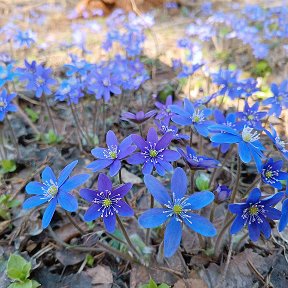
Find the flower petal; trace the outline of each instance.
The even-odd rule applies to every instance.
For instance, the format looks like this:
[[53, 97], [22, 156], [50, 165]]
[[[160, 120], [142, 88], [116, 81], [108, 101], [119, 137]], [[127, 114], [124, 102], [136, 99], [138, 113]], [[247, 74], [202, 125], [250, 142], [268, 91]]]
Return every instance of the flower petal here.
[[171, 132], [167, 132], [167, 134], [166, 132], [158, 142], [156, 145], [155, 149], [158, 150], [167, 148], [168, 144], [169, 145], [173, 138], [173, 133]]
[[162, 152], [163, 158], [166, 161], [173, 162], [171, 161], [176, 161], [180, 158], [180, 154], [176, 151], [170, 150], [166, 150]]
[[265, 209], [265, 213], [267, 217], [273, 220], [279, 220], [281, 217], [281, 212], [278, 210], [272, 207], [266, 207]]
[[113, 163], [113, 160], [111, 159], [106, 159], [104, 160], [100, 159], [92, 162], [88, 165], [87, 164], [87, 168], [92, 170], [93, 172], [97, 172], [107, 167]]
[[260, 227], [258, 223], [254, 222], [252, 222], [252, 223], [248, 225], [248, 230], [250, 239], [254, 242], [258, 240], [260, 236]]
[[248, 146], [244, 141], [240, 141], [242, 142], [239, 142], [238, 147], [239, 156], [241, 160], [245, 163], [249, 163], [251, 160], [251, 154], [248, 148]]
[[282, 205], [282, 213], [279, 224], [279, 232], [282, 232], [285, 228], [288, 222], [288, 199], [285, 199]]
[[109, 177], [102, 173], [101, 173], [98, 178], [98, 190], [101, 191], [106, 191], [104, 190], [112, 191], [112, 183]]
[[171, 189], [173, 193], [173, 197], [174, 197], [177, 199], [182, 199], [185, 194], [187, 190], [187, 178], [186, 174], [182, 168], [176, 168], [173, 174], [171, 181]]
[[119, 197], [123, 198], [131, 189], [133, 185], [130, 183], [125, 183], [125, 184], [118, 187], [112, 191], [113, 196], [114, 195], [119, 194]]
[[134, 143], [140, 150], [144, 150], [146, 146], [147, 147], [148, 146], [146, 141], [140, 136], [136, 134], [134, 134], [131, 136]]
[[255, 203], [259, 201], [261, 196], [261, 192], [259, 188], [254, 188], [250, 193], [246, 201], [246, 203]]
[[73, 168], [74, 169], [78, 162], [78, 160], [76, 160], [72, 162], [65, 167], [60, 173], [58, 179], [58, 186], [61, 186], [68, 178], [72, 172]]
[[62, 191], [69, 192], [74, 189], [83, 184], [87, 181], [90, 176], [89, 174], [78, 174], [80, 175], [76, 175], [70, 178], [61, 186], [59, 190]]
[[138, 152], [132, 155], [126, 160], [129, 164], [134, 165], [136, 165], [144, 163], [146, 159], [145, 158], [142, 153]]
[[36, 195], [38, 196], [33, 196], [25, 200], [25, 202], [23, 204], [23, 209], [30, 209], [43, 204], [49, 200], [48, 198], [43, 197], [43, 195]]
[[150, 175], [145, 175], [144, 178], [144, 182], [149, 192], [152, 194], [156, 201], [163, 205], [168, 203], [171, 199], [166, 188], [154, 177]]
[[56, 209], [57, 202], [57, 198], [56, 197], [52, 199], [46, 209], [43, 215], [42, 222], [42, 227], [43, 229], [47, 228], [50, 223]]
[[112, 130], [109, 130], [106, 135], [106, 142], [108, 147], [113, 146], [118, 146], [118, 142], [117, 138], [115, 134]]
[[148, 161], [149, 162], [144, 163], [143, 167], [142, 168], [142, 173], [145, 174], [151, 174], [152, 171], [154, 166], [153, 163]]
[[79, 193], [81, 197], [85, 199], [86, 201], [91, 202], [96, 198], [98, 194], [96, 193], [98, 192], [90, 189], [84, 188], [86, 189], [81, 189]]
[[156, 130], [152, 127], [151, 127], [148, 132], [147, 135], [147, 142], [152, 143], [157, 143], [158, 141], [158, 136]]
[[116, 221], [116, 215], [114, 214], [112, 215], [108, 215], [107, 217], [103, 217], [104, 224], [107, 231], [107, 232], [112, 233], [115, 231]]
[[200, 192], [196, 192], [189, 197], [186, 202], [188, 205], [189, 203], [189, 209], [196, 210], [200, 209], [208, 205], [213, 201], [215, 197], [213, 193], [209, 191], [204, 191]]
[[78, 204], [77, 200], [74, 196], [69, 193], [61, 191], [60, 191], [58, 195], [58, 202], [63, 209], [70, 212], [75, 212], [78, 208]]
[[57, 183], [57, 180], [55, 175], [51, 168], [52, 167], [47, 166], [43, 171], [41, 177], [43, 181], [43, 182], [47, 182], [46, 181], [50, 183], [50, 179], [51, 180], [55, 183]]
[[101, 205], [97, 204], [92, 204], [88, 209], [84, 215], [84, 220], [87, 222], [93, 221], [94, 220], [98, 218], [99, 218], [102, 213], [103, 212], [99, 209], [101, 209]]
[[25, 189], [28, 195], [29, 194], [33, 194], [42, 195], [44, 191], [41, 189], [46, 187], [41, 183], [35, 181], [31, 181], [33, 182], [29, 182], [26, 186]]
[[121, 200], [120, 201], [119, 200], [117, 204], [118, 206], [118, 215], [123, 216], [133, 216], [134, 214], [134, 212], [132, 208], [125, 202]]
[[96, 158], [106, 160], [104, 159], [108, 159], [107, 158], [104, 153], [105, 153], [105, 152], [107, 149], [99, 147], [97, 147], [91, 150], [91, 154]]
[[231, 234], [235, 234], [237, 233], [244, 227], [246, 219], [244, 219], [242, 218], [242, 214], [240, 215], [238, 215], [235, 219], [231, 226], [230, 231]]
[[115, 160], [114, 161], [110, 167], [109, 173], [111, 177], [113, 177], [118, 174], [118, 173], [121, 168], [121, 161], [117, 159]]
[[168, 213], [164, 213], [165, 210], [162, 208], [153, 208], [146, 211], [141, 215], [140, 216], [138, 220], [139, 224], [140, 225], [145, 228], [154, 228], [159, 226], [164, 223], [167, 219], [168, 217]]
[[182, 231], [181, 222], [174, 217], [172, 217], [172, 218], [167, 225], [164, 236], [164, 256], [166, 257], [170, 257], [174, 255], [178, 248], [180, 244], [182, 236]]

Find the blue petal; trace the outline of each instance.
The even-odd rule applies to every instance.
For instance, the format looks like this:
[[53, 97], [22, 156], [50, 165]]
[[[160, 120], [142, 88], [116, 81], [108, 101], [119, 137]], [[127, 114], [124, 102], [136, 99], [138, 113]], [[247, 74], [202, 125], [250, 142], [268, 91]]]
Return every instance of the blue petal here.
[[60, 191], [58, 195], [58, 202], [63, 209], [70, 212], [75, 212], [78, 208], [78, 204], [77, 200], [74, 196], [69, 193]]
[[47, 228], [50, 223], [56, 209], [57, 202], [57, 198], [56, 197], [52, 199], [46, 209], [43, 215], [42, 222], [42, 227], [43, 229]]
[[172, 132], [168, 132], [163, 135], [163, 136], [158, 142], [155, 147], [156, 150], [164, 149], [168, 147], [168, 146], [171, 142], [173, 138], [173, 134]]
[[[157, 170], [157, 165], [160, 164], [166, 171], [171, 172], [173, 171], [173, 166], [168, 162], [164, 160], [160, 161], [156, 164], [156, 168]], [[164, 173], [165, 175], [165, 172]]]
[[247, 205], [246, 203], [242, 203], [238, 204], [229, 204], [228, 209], [229, 207], [230, 212], [234, 213], [235, 214], [242, 214], [244, 209], [248, 206]]
[[48, 198], [43, 197], [43, 195], [36, 195], [38, 196], [33, 196], [27, 199], [23, 204], [23, 209], [30, 209], [43, 204], [48, 201]]
[[118, 215], [123, 216], [127, 216], [125, 217], [132, 216], [134, 215], [134, 212], [132, 208], [125, 202], [121, 200], [117, 202], [118, 208], [117, 206], [118, 211]]
[[262, 221], [263, 222], [259, 223], [260, 231], [262, 232], [266, 239], [268, 239], [271, 235], [271, 228], [268, 222], [265, 217], [261, 217]]
[[282, 232], [285, 228], [288, 222], [288, 199], [285, 199], [282, 205], [282, 213], [279, 224], [279, 232]]
[[105, 153], [107, 149], [99, 147], [97, 147], [91, 150], [91, 154], [96, 158], [106, 160], [104, 159], [108, 159], [107, 158], [104, 153]]
[[80, 196], [86, 200], [86, 201], [91, 202], [98, 196], [97, 192], [93, 190], [89, 189], [88, 189], [84, 188], [86, 189], [81, 189], [79, 192]]
[[111, 177], [112, 177], [118, 174], [118, 173], [121, 168], [121, 161], [117, 159], [116, 159], [110, 167], [109, 173]]
[[239, 141], [239, 136], [228, 134], [221, 133], [219, 134], [213, 135], [210, 139], [212, 142], [217, 143], [221, 143], [219, 144], [225, 143], [229, 143], [227, 144], [234, 143], [238, 143]]
[[125, 184], [120, 186], [113, 190], [112, 194], [114, 195], [119, 194], [119, 197], [123, 198], [129, 191], [130, 189], [131, 191], [132, 185], [131, 183], [125, 183]]
[[158, 138], [156, 130], [152, 127], [151, 127], [148, 132], [147, 137], [147, 142], [152, 143], [156, 143], [158, 142]]
[[152, 194], [156, 201], [163, 205], [168, 203], [171, 199], [168, 193], [166, 188], [154, 177], [150, 175], [145, 175], [144, 178], [144, 182], [149, 192]]
[[106, 191], [104, 190], [112, 191], [112, 183], [109, 177], [108, 177], [104, 174], [101, 173], [98, 178], [98, 190], [101, 191]]
[[103, 217], [104, 224], [107, 231], [107, 232], [112, 233], [115, 231], [116, 221], [116, 215], [114, 214], [112, 215], [110, 215], [106, 217]]
[[156, 163], [155, 166], [157, 172], [160, 176], [164, 176], [166, 172], [166, 171], [163, 167], [163, 166], [158, 163]]
[[132, 146], [128, 146], [130, 147], [121, 150], [120, 146], [119, 148], [120, 152], [119, 151], [118, 158], [118, 159], [122, 159], [128, 156], [129, 155], [131, 155], [137, 148], [138, 147], [134, 145]]
[[55, 183], [57, 183], [57, 180], [55, 175], [51, 168], [48, 166], [43, 170], [42, 174], [42, 178], [43, 182], [47, 182], [46, 181], [50, 183], [50, 179], [51, 180]]
[[138, 152], [132, 155], [126, 160], [129, 164], [134, 165], [136, 165], [144, 163], [146, 159], [145, 158], [142, 153]]
[[164, 256], [166, 257], [170, 257], [174, 255], [178, 248], [180, 244], [182, 236], [182, 231], [181, 222], [174, 217], [172, 217], [172, 218], [167, 225], [164, 236]]
[[261, 201], [264, 204], [268, 206], [273, 206], [275, 205], [283, 198], [284, 194], [283, 192], [279, 192], [269, 197], [267, 197]]
[[237, 233], [244, 227], [246, 219], [244, 219], [242, 218], [242, 214], [240, 215], [238, 215], [235, 219], [231, 226], [230, 231], [231, 234], [235, 234]]
[[162, 152], [163, 158], [166, 161], [173, 162], [171, 161], [176, 161], [180, 158], [180, 154], [176, 151], [170, 150], [166, 150]]
[[208, 205], [213, 201], [215, 196], [214, 195], [212, 192], [208, 191], [204, 191], [200, 192], [196, 192], [189, 197], [186, 202], [189, 204], [189, 209], [196, 210], [200, 209]]
[[112, 130], [109, 130], [106, 135], [106, 142], [108, 147], [113, 146], [118, 146], [118, 142], [117, 138], [115, 134]]
[[140, 225], [144, 228], [154, 228], [159, 226], [164, 223], [167, 219], [168, 217], [168, 213], [164, 213], [165, 210], [162, 208], [153, 208], [146, 211], [141, 215], [140, 216], [138, 220], [139, 224]]
[[193, 230], [198, 233], [204, 236], [209, 237], [214, 237], [217, 233], [217, 231], [211, 222], [207, 219], [206, 218], [196, 214], [192, 213], [187, 213], [189, 216], [189, 218], [185, 217], [183, 219], [186, 225]]
[[68, 192], [80, 186], [86, 182], [90, 176], [89, 174], [78, 174], [80, 175], [76, 175], [70, 178], [60, 187], [60, 191], [63, 191]]
[[281, 212], [278, 210], [272, 207], [266, 207], [265, 209], [265, 213], [267, 217], [273, 220], [279, 220], [281, 217]]
[[84, 219], [87, 223], [88, 222], [92, 221], [100, 217], [101, 213], [102, 215], [101, 209], [101, 205], [97, 204], [92, 204], [88, 209], [84, 215]]
[[190, 118], [186, 118], [181, 116], [173, 116], [171, 119], [174, 123], [185, 126], [190, 125], [192, 124], [192, 120]]
[[260, 227], [258, 223], [254, 222], [252, 222], [252, 223], [248, 225], [248, 230], [250, 239], [254, 242], [258, 240], [260, 236]]
[[255, 203], [259, 201], [261, 196], [261, 192], [259, 188], [254, 188], [250, 193], [246, 201], [246, 203]]
[[33, 194], [42, 195], [44, 191], [41, 189], [46, 187], [41, 183], [35, 181], [31, 181], [33, 182], [28, 183], [25, 188], [25, 189], [28, 195], [29, 194]]
[[70, 175], [73, 169], [74, 169], [78, 162], [78, 160], [76, 160], [66, 166], [60, 173], [59, 175], [58, 182], [58, 186], [61, 186], [67, 179]]
[[251, 160], [251, 155], [247, 144], [243, 141], [242, 141], [240, 142], [239, 142], [238, 146], [239, 156], [241, 160], [245, 163], [249, 163]]
[[87, 168], [92, 170], [93, 172], [97, 172], [107, 167], [113, 163], [113, 160], [111, 159], [103, 160], [102, 159], [94, 161], [87, 166]]
[[187, 190], [187, 178], [186, 174], [182, 168], [176, 168], [173, 174], [171, 181], [171, 189], [173, 193], [173, 196], [177, 199], [181, 199], [185, 194]]
[[144, 164], [142, 168], [142, 173], [144, 174], [148, 174], [150, 175], [152, 171], [154, 166], [152, 162], [148, 162], [144, 163]]

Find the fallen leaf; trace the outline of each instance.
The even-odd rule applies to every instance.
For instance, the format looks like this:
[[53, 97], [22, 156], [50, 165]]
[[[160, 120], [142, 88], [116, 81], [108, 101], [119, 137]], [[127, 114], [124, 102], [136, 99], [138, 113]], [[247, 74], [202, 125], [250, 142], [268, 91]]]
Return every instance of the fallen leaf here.
[[74, 251], [68, 250], [58, 250], [55, 254], [55, 255], [57, 259], [61, 264], [65, 266], [69, 266], [77, 264], [85, 260], [86, 254], [84, 253], [79, 253]]
[[[112, 287], [113, 281], [113, 275], [111, 270], [110, 267], [103, 265], [97, 265], [97, 266], [93, 268], [87, 269], [85, 273], [92, 278], [92, 283], [93, 285], [97, 285], [97, 287], [105, 288]], [[100, 286], [99, 287], [100, 284], [105, 284]]]
[[126, 168], [122, 168], [121, 172], [122, 174], [122, 178], [123, 182], [128, 183], [128, 182], [132, 184], [141, 184], [143, 182], [141, 178], [125, 169]]

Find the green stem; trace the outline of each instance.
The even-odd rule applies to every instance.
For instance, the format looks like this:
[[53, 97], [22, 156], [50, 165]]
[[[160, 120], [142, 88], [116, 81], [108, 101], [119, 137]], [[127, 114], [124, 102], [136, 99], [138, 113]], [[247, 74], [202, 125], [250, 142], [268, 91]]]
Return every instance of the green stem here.
[[132, 251], [133, 252], [140, 258], [141, 256], [137, 249], [136, 248], [131, 241], [127, 232], [121, 220], [118, 216], [117, 214], [116, 217], [117, 221], [127, 243]]

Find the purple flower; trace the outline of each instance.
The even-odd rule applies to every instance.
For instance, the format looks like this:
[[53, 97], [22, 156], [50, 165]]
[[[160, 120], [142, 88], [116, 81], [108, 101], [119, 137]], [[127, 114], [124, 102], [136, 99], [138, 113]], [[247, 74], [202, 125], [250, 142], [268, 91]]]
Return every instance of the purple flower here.
[[167, 223], [164, 235], [164, 256], [169, 257], [173, 256], [180, 244], [182, 236], [182, 228], [184, 224], [192, 230], [206, 237], [214, 237], [216, 234], [216, 230], [212, 223], [207, 219], [193, 212], [202, 208], [210, 204], [214, 198], [214, 194], [209, 191], [196, 192], [188, 197], [184, 197], [187, 190], [187, 177], [183, 169], [179, 168], [176, 168], [171, 180], [171, 193], [154, 177], [150, 175], [145, 175], [144, 180], [148, 190], [153, 196], [157, 202], [161, 204], [162, 208], [153, 208], [146, 211], [139, 217], [139, 224], [145, 228], [155, 228], [165, 223]]
[[[169, 106], [173, 104], [173, 99], [172, 95], [169, 95], [166, 99], [165, 104], [162, 103], [157, 101], [156, 100], [155, 105], [158, 109], [157, 114], [155, 118], [156, 119], [160, 120], [164, 118], [165, 120], [166, 118], [170, 120], [171, 118], [171, 117], [175, 115], [171, 110]], [[175, 102], [174, 101], [174, 105], [181, 105], [181, 102], [179, 101]]]
[[194, 104], [187, 99], [185, 97], [184, 102], [184, 107], [182, 108], [176, 105], [171, 105], [170, 108], [172, 112], [176, 114], [175, 116], [172, 116], [172, 121], [176, 123], [177, 124], [185, 126], [190, 125], [192, 125], [199, 134], [205, 137], [207, 137], [209, 133], [208, 128], [208, 126], [213, 124], [213, 122], [206, 119], [211, 115], [212, 111], [210, 109], [206, 109], [196, 108]]
[[15, 34], [14, 40], [16, 43], [16, 47], [20, 47], [18, 48], [25, 46], [28, 48], [30, 48], [31, 44], [35, 43], [35, 32], [34, 34], [31, 30], [25, 31], [21, 31], [20, 29], [16, 35]]
[[15, 73], [13, 72], [13, 68], [12, 64], [8, 64], [10, 65], [0, 65], [0, 88], [4, 86], [8, 81], [12, 81], [14, 77]]
[[263, 119], [266, 115], [268, 113], [264, 112], [258, 112], [259, 106], [259, 102], [257, 102], [252, 106], [250, 107], [247, 102], [245, 102], [244, 111], [242, 112], [236, 112], [236, 114], [244, 124], [257, 130], [263, 130], [261, 119]]
[[231, 195], [232, 191], [230, 188], [225, 185], [218, 184], [217, 187], [214, 192], [215, 196], [216, 202], [219, 203], [226, 201]]
[[195, 170], [199, 170], [203, 169], [214, 168], [218, 167], [220, 162], [218, 160], [202, 155], [197, 155], [196, 153], [191, 147], [187, 146], [186, 147], [186, 154], [182, 149], [178, 148], [177, 147], [178, 152], [179, 152], [190, 169]]
[[183, 65], [182, 67], [182, 71], [176, 76], [179, 78], [186, 78], [194, 74], [197, 70], [201, 68], [204, 64], [194, 64], [196, 65], [190, 65], [192, 66]]
[[121, 168], [121, 161], [131, 154], [136, 150], [137, 146], [131, 145], [132, 141], [131, 136], [126, 137], [123, 141], [119, 144], [115, 134], [113, 131], [109, 130], [106, 135], [107, 148], [102, 148], [98, 147], [93, 149], [91, 152], [94, 157], [99, 159], [94, 161], [87, 166], [87, 168], [93, 170], [91, 171], [96, 172], [105, 168], [110, 167], [110, 171], [109, 172], [111, 177], [115, 176]]
[[81, 189], [80, 194], [83, 198], [92, 204], [87, 211], [84, 216], [84, 220], [88, 222], [92, 221], [100, 217], [103, 219], [106, 230], [110, 233], [112, 233], [115, 231], [116, 219], [116, 213], [120, 216], [133, 216], [134, 213], [131, 207], [124, 201], [122, 199], [129, 191], [132, 187], [132, 183], [127, 183], [123, 185], [113, 189], [111, 180], [104, 174], [100, 174], [98, 180], [98, 187], [96, 191], [88, 189]]
[[287, 180], [288, 182], [288, 173], [280, 171], [283, 165], [283, 160], [275, 161], [271, 158], [269, 158], [267, 162], [262, 165], [261, 173], [261, 177], [263, 182], [276, 188], [280, 190], [282, 187], [281, 180]]
[[17, 107], [13, 104], [11, 103], [12, 101], [16, 96], [16, 94], [15, 93], [9, 94], [7, 93], [6, 89], [3, 89], [0, 95], [0, 122], [2, 122], [8, 112], [15, 112], [17, 111]]
[[77, 199], [69, 192], [86, 182], [90, 176], [87, 174], [81, 174], [70, 177], [72, 171], [78, 163], [78, 160], [72, 162], [63, 169], [60, 173], [58, 179], [56, 177], [53, 171], [49, 166], [44, 169], [42, 173], [42, 179], [43, 183], [33, 181], [27, 184], [26, 189], [26, 193], [36, 195], [29, 198], [23, 203], [23, 209], [29, 209], [34, 208], [47, 202], [49, 203], [44, 213], [42, 221], [42, 227], [46, 228], [50, 223], [55, 211], [58, 202], [62, 208], [70, 212], [75, 212], [78, 207]]
[[271, 236], [271, 228], [269, 223], [269, 219], [274, 220], [279, 220], [281, 216], [281, 212], [273, 207], [283, 198], [284, 193], [280, 192], [268, 197], [261, 199], [261, 192], [259, 188], [254, 188], [249, 195], [245, 203], [229, 204], [229, 210], [233, 213], [237, 215], [230, 229], [230, 234], [235, 234], [239, 232], [244, 226], [248, 227], [249, 236], [252, 241], [257, 241], [260, 236], [261, 231], [267, 240]]
[[166, 133], [159, 141], [156, 130], [153, 127], [149, 129], [146, 141], [138, 135], [132, 135], [132, 140], [137, 146], [141, 152], [137, 152], [133, 155], [128, 158], [127, 161], [129, 164], [133, 164], [135, 165], [144, 163], [142, 170], [143, 174], [151, 174], [152, 170], [155, 168], [158, 174], [164, 176], [166, 171], [173, 171], [173, 166], [168, 162], [176, 161], [181, 157], [177, 151], [168, 150], [167, 148], [173, 138], [173, 134], [170, 132]]
[[277, 149], [278, 150], [279, 150], [284, 157], [288, 160], [288, 149], [287, 151], [286, 146], [288, 143], [286, 143], [278, 136], [276, 131], [272, 125], [270, 125], [271, 131], [270, 133], [267, 129], [264, 130], [267, 135], [273, 142], [273, 143]]
[[152, 117], [155, 116], [156, 112], [155, 110], [152, 110], [146, 113], [142, 111], [136, 112], [136, 114], [134, 114], [130, 112], [126, 112], [122, 113], [121, 118], [123, 120], [131, 121], [132, 122], [138, 124], [140, 124], [146, 121]]

